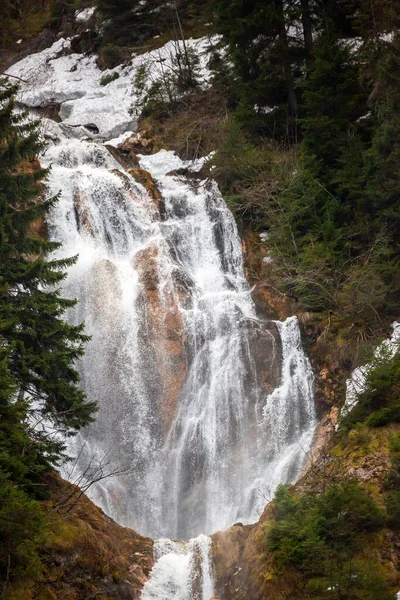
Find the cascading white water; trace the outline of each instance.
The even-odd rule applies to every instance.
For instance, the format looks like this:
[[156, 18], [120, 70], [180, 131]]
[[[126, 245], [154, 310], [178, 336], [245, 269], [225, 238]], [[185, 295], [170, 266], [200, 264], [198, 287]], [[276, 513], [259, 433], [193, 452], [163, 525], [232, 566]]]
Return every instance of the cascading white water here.
[[152, 571], [151, 579], [145, 584], [142, 595], [142, 600], [210, 600], [213, 594], [213, 587], [210, 557], [211, 539], [203, 534], [187, 542], [174, 542], [168, 539], [161, 539], [156, 542], [154, 551], [155, 565]]
[[[63, 255], [79, 254], [79, 260], [70, 272], [63, 292], [80, 301], [70, 318], [77, 322], [85, 320], [87, 333], [92, 337], [80, 366], [85, 391], [100, 402], [99, 418], [78, 440], [86, 443], [80, 459], [81, 469], [97, 453], [105, 453], [114, 464], [128, 464], [130, 473], [95, 486], [96, 500], [116, 519], [154, 537], [161, 535], [183, 539], [224, 528], [236, 521], [254, 522], [264, 503], [279, 482], [293, 478], [301, 466], [314, 421], [311, 368], [302, 350], [296, 318], [283, 324], [257, 319], [243, 271], [241, 246], [235, 224], [215, 184], [165, 174], [180, 161], [169, 152], [142, 158], [142, 165], [154, 174], [163, 199], [158, 206], [101, 145], [59, 135], [60, 141], [49, 148], [44, 159], [53, 166], [48, 184], [53, 193], [61, 189], [61, 198], [50, 219], [50, 235], [63, 243]], [[268, 382], [261, 381], [260, 372], [268, 364]], [[283, 360], [279, 381], [281, 339]], [[178, 383], [172, 397], [168, 388]], [[269, 396], [265, 391], [279, 385]]]
[[[47, 150], [43, 162], [52, 165], [48, 186], [52, 193], [62, 192], [49, 221], [50, 236], [62, 243], [62, 256], [80, 254], [76, 265], [70, 269], [62, 293], [80, 300], [68, 317], [75, 323], [85, 320], [87, 333], [92, 336], [79, 367], [85, 392], [101, 404], [97, 420], [78, 437], [78, 468], [82, 471], [98, 453], [117, 466], [126, 465], [130, 471], [93, 486], [94, 499], [113, 517], [147, 535], [187, 539], [228, 527], [235, 521], [254, 522], [278, 483], [296, 478], [311, 442], [315, 422], [311, 367], [302, 349], [298, 324], [294, 317], [282, 323], [258, 317], [244, 276], [241, 245], [234, 220], [215, 184], [168, 173], [183, 164], [174, 154], [165, 152], [141, 159], [141, 166], [151, 172], [162, 195], [151, 199], [145, 189], [101, 145], [65, 135], [66, 129], [58, 128], [58, 140]], [[208, 565], [208, 537], [202, 536], [182, 546], [174, 542], [158, 542], [158, 561], [142, 598], [174, 598], [208, 600], [212, 593]], [[200, 586], [194, 565], [200, 561], [204, 581]]]

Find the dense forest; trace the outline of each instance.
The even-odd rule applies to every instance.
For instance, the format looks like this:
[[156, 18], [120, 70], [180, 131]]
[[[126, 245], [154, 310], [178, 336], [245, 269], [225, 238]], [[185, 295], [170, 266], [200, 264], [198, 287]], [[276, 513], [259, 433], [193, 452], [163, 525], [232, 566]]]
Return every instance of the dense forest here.
[[[267, 285], [279, 299], [290, 299], [296, 312], [308, 315], [309, 346], [317, 347], [318, 364], [334, 363], [340, 391], [334, 402], [343, 402], [344, 381], [354, 367], [371, 359], [376, 345], [388, 335], [392, 321], [399, 317], [400, 299], [400, 37], [398, 0], [267, 0], [180, 0], [170, 4], [155, 0], [96, 0], [97, 18], [102, 25], [84, 39], [85, 49], [98, 53], [101, 68], [112, 69], [135, 53], [172, 40], [213, 35], [212, 84], [204, 90], [198, 81], [198, 58], [184, 46], [177, 52], [173, 71], [153, 83], [143, 103], [140, 126], [158, 146], [173, 149], [187, 159], [215, 152], [208, 165], [251, 248], [247, 264], [250, 283]], [[39, 577], [43, 564], [43, 543], [49, 527], [44, 501], [50, 496], [45, 476], [64, 460], [64, 441], [95, 418], [96, 402], [82, 393], [74, 361], [85, 352], [83, 326], [68, 325], [64, 312], [75, 303], [62, 297], [58, 288], [75, 257], [62, 261], [47, 258], [58, 246], [48, 241], [44, 218], [58, 198], [45, 198], [46, 172], [36, 159], [42, 149], [37, 122], [16, 109], [16, 82], [4, 77], [0, 82], [0, 596], [6, 599], [11, 582]], [[356, 408], [343, 418], [331, 448], [347, 448], [350, 452], [374, 442], [377, 429], [387, 427], [387, 460], [390, 466], [379, 493], [344, 477], [298, 490], [282, 485], [275, 495], [274, 521], [265, 537], [265, 551], [274, 565], [275, 578], [288, 571], [301, 581], [303, 598], [319, 598], [389, 600], [395, 596], [375, 556], [359, 558], [365, 546], [372, 545], [387, 530], [398, 532], [400, 524], [400, 361], [398, 353], [375, 363]], [[8, 55], [14, 51], [16, 38], [27, 44], [45, 27], [50, 31], [74, 34], [73, 12], [91, 3], [68, 0], [33, 2], [6, 0], [0, 6], [0, 46]]]

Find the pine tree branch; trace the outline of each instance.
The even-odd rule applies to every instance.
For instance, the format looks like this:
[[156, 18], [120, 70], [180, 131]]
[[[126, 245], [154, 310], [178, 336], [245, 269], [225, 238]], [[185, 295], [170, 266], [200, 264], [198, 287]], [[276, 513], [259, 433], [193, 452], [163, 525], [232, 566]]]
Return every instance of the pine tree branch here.
[[2, 76], [14, 78], [18, 80], [23, 82], [24, 83], [28, 83], [27, 80], [24, 79], [14, 75], [9, 74], [4, 72], [0, 72], [0, 76]]

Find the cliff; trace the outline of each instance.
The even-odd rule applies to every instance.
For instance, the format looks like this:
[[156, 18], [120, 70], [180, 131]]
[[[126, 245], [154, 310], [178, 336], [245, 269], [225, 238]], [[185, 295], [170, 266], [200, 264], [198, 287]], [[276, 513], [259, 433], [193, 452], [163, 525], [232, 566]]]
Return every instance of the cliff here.
[[[97, 41], [91, 46], [86, 24], [71, 24], [74, 18], [70, 15], [64, 24], [73, 27], [74, 38], [70, 47], [62, 41], [44, 63], [46, 68], [59, 58], [65, 59], [66, 90], [61, 89], [54, 105], [51, 84], [47, 96], [35, 105], [35, 84], [27, 92], [33, 106], [53, 116], [59, 109], [71, 127], [86, 126], [86, 141], [96, 129], [106, 139], [124, 133], [128, 126], [138, 130], [137, 135], [106, 147], [132, 177], [146, 188], [158, 221], [165, 225], [165, 206], [156, 182], [139, 164], [138, 155], [162, 148], [175, 151], [184, 158], [196, 158], [218, 148], [218, 156], [211, 169], [203, 167], [202, 176], [215, 176], [234, 212], [242, 235], [247, 280], [253, 285], [253, 298], [259, 312], [283, 319], [296, 314], [302, 326], [303, 341], [314, 368], [317, 406], [320, 422], [306, 468], [297, 484], [290, 489], [293, 498], [321, 496], [330, 485], [354, 482], [384, 511], [386, 504], [386, 484], [392, 468], [391, 441], [400, 428], [394, 424], [374, 428], [367, 425], [345, 434], [336, 432], [339, 407], [343, 400], [345, 379], [360, 359], [359, 346], [367, 339], [372, 346], [384, 332], [390, 317], [386, 315], [371, 334], [371, 325], [345, 313], [347, 305], [342, 310], [308, 310], [295, 294], [286, 293], [270, 256], [273, 249], [261, 231], [268, 226], [269, 207], [260, 204], [260, 197], [272, 202], [279, 186], [285, 188], [298, 166], [293, 154], [278, 144], [258, 140], [253, 148], [248, 148], [246, 135], [230, 138], [227, 107], [220, 88], [211, 86], [157, 107], [147, 105], [138, 119], [132, 117], [131, 97], [121, 105], [117, 93], [133, 74], [137, 89], [141, 65], [140, 56], [133, 57], [134, 68], [106, 65], [116, 69], [106, 85], [99, 69], [104, 69], [104, 48], [96, 59], [92, 54], [87, 61], [96, 79], [88, 103], [81, 102], [82, 113], [77, 109], [84, 87], [92, 83], [75, 76], [77, 65], [73, 63], [73, 53], [97, 50]], [[52, 474], [46, 480], [52, 497], [43, 504], [50, 525], [41, 554], [44, 560], [39, 576], [7, 590], [9, 600], [51, 599], [82, 600], [88, 598], [137, 600], [153, 564], [153, 541], [130, 530], [119, 526], [74, 487]], [[257, 523], [250, 525], [237, 524], [212, 536], [215, 585], [215, 597], [219, 600], [304, 600], [320, 597], [311, 591], [305, 574], [294, 567], [283, 568], [267, 544], [268, 533], [277, 521], [277, 506], [265, 496], [266, 507]], [[159, 271], [160, 251], [154, 244], [138, 252], [131, 266], [136, 270], [142, 291], [139, 303], [148, 320], [141, 322], [138, 336], [141, 342], [150, 341], [150, 362], [156, 368], [159, 378], [142, 369], [143, 377], [157, 402], [160, 424], [157, 431], [168, 432], [177, 409], [178, 399], [187, 375], [187, 341], [179, 308], [187, 283], [181, 273], [175, 274], [178, 293], [160, 292]], [[367, 536], [365, 546], [354, 554], [356, 562], [372, 565], [392, 599], [399, 586], [400, 536], [393, 524], [387, 524]], [[115, 296], [106, 294], [103, 278], [99, 278], [99, 288], [95, 289], [97, 318], [105, 322], [102, 313], [108, 308], [115, 318], [121, 313], [115, 307]], [[257, 371], [265, 380], [264, 389], [269, 394], [277, 384], [275, 368], [262, 372], [265, 353], [259, 352]], [[76, 195], [73, 204], [84, 228], [89, 229], [83, 199]], [[88, 123], [92, 105], [98, 98], [103, 117], [98, 124]], [[105, 262], [96, 267], [109, 276], [115, 294], [114, 275], [109, 263]], [[241, 176], [246, 184], [261, 173], [263, 180], [253, 187], [241, 187]], [[109, 344], [116, 326], [111, 318], [106, 335]], [[37, 48], [26, 42], [20, 58]], [[347, 598], [326, 586], [329, 597]], [[356, 289], [360, 278], [357, 271], [349, 285]], [[43, 48], [57, 41], [53, 31]], [[144, 98], [138, 93], [135, 99], [142, 110]], [[373, 598], [373, 589], [356, 598]], [[251, 176], [243, 172], [249, 159], [250, 163]], [[287, 174], [273, 172], [283, 164]], [[351, 302], [358, 316], [355, 292]], [[121, 343], [114, 338], [115, 354]], [[111, 173], [123, 179], [115, 168]], [[6, 65], [14, 61], [8, 55]], [[199, 46], [193, 45], [191, 51], [196, 52]], [[122, 420], [113, 413], [116, 422]]]
[[50, 494], [50, 498], [42, 503], [46, 523], [45, 542], [40, 552], [42, 563], [37, 576], [12, 583], [7, 589], [5, 598], [9, 600], [30, 600], [34, 597], [38, 600], [87, 600], [92, 597], [101, 600], [138, 600], [143, 586], [148, 577], [153, 564], [153, 542], [131, 530], [118, 525], [90, 500], [75, 486], [65, 481], [55, 473], [48, 473], [44, 481]]

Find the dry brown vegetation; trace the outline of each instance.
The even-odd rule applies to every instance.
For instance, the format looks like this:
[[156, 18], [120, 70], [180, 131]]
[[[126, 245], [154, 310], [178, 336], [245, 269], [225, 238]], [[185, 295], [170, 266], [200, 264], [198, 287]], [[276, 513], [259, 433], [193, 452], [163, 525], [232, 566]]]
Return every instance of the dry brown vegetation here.
[[176, 151], [182, 159], [191, 159], [206, 155], [215, 150], [219, 145], [223, 127], [227, 114], [224, 98], [213, 89], [209, 89], [196, 92], [185, 98], [173, 106], [166, 106], [160, 111], [144, 117], [141, 121], [140, 126], [142, 130], [146, 130], [154, 142], [154, 151], [163, 148]]

